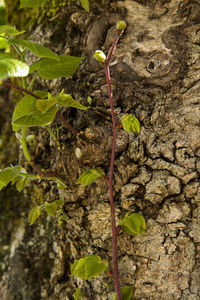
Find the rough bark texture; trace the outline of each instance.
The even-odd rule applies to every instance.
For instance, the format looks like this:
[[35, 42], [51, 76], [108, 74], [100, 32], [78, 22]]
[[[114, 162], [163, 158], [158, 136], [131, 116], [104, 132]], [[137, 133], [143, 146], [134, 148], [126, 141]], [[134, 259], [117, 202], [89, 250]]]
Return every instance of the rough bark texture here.
[[[67, 221], [59, 228], [56, 221], [43, 215], [35, 225], [29, 226], [27, 220], [28, 210], [35, 205], [44, 201], [52, 201], [59, 196], [54, 183], [45, 182], [32, 186], [25, 191], [24, 202], [16, 211], [12, 206], [14, 217], [7, 220], [10, 242], [10, 253], [5, 260], [5, 268], [0, 284], [0, 298], [7, 300], [27, 300], [44, 299], [55, 300], [71, 299], [77, 286], [92, 299], [110, 299], [114, 288], [112, 281], [105, 275], [86, 281], [69, 277], [71, 264], [77, 259], [90, 254], [97, 254], [111, 262], [111, 230], [108, 188], [106, 182], [100, 180], [88, 187], [76, 186], [75, 181], [86, 168], [101, 167], [107, 174], [111, 148], [112, 130], [105, 76], [103, 68], [92, 59], [93, 52], [100, 48], [107, 53], [113, 40], [116, 21], [123, 18], [129, 24], [114, 54], [111, 70], [116, 112], [117, 118], [126, 113], [134, 114], [141, 121], [141, 132], [137, 135], [131, 136], [122, 130], [118, 130], [114, 178], [116, 211], [118, 220], [128, 211], [143, 213], [147, 223], [147, 233], [143, 236], [130, 237], [120, 232], [118, 240], [119, 250], [119, 268], [121, 285], [135, 285], [134, 299], [163, 300], [179, 299], [184, 300], [200, 300], [200, 186], [199, 182], [200, 164], [200, 74], [199, 70], [200, 62], [200, 5], [199, 1], [176, 0], [138, 1], [124, 0], [102, 5], [94, 3], [89, 14], [78, 7], [60, 7], [55, 18], [49, 20], [50, 11], [48, 5], [42, 10], [36, 10], [37, 19], [29, 23], [29, 38], [49, 47], [59, 54], [82, 55], [87, 56], [74, 77], [50, 81], [40, 80], [35, 87], [57, 93], [64, 87], [65, 92], [70, 93], [83, 104], [87, 105], [87, 96], [92, 97], [91, 109], [85, 112], [73, 109], [61, 110], [66, 119], [83, 134], [79, 139], [63, 127], [61, 135], [62, 148], [60, 152], [43, 129], [37, 131], [37, 145], [31, 149], [37, 163], [46, 170], [56, 170], [67, 184], [67, 189], [64, 193], [64, 210]], [[19, 12], [15, 18], [20, 25], [24, 16], [31, 14], [31, 10], [24, 10], [24, 14]], [[20, 154], [20, 163], [27, 167], [22, 154]], [[57, 120], [52, 126], [53, 130], [61, 124]], [[31, 63], [34, 59], [30, 54], [26, 60]], [[105, 286], [105, 282], [110, 283], [110, 290]], [[12, 14], [12, 9], [9, 13], [9, 21]], [[42, 23], [37, 24], [38, 17]]]

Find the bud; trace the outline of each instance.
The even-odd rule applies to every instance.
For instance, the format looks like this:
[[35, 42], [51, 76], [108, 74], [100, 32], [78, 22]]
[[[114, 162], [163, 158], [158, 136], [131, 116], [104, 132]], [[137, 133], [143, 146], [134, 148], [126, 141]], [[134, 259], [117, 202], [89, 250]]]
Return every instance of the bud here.
[[105, 53], [104, 55], [103, 51], [99, 50], [96, 50], [93, 56], [94, 59], [103, 64], [105, 62], [106, 58]]
[[121, 31], [125, 29], [127, 25], [126, 25], [125, 21], [121, 20], [119, 21], [118, 21], [116, 25], [117, 29], [117, 30]]

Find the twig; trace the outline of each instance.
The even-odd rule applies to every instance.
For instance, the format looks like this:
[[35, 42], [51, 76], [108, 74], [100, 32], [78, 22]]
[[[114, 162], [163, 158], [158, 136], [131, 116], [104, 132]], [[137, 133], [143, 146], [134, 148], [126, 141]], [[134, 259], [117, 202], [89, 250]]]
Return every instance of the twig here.
[[114, 104], [112, 91], [111, 87], [110, 70], [109, 66], [111, 59], [113, 53], [119, 38], [122, 32], [118, 30], [115, 37], [107, 59], [105, 60], [104, 65], [108, 90], [112, 119], [113, 131], [112, 146], [110, 162], [110, 169], [109, 174], [108, 185], [110, 197], [111, 218], [112, 224], [112, 241], [113, 263], [113, 278], [116, 292], [118, 300], [122, 300], [121, 294], [119, 278], [118, 264], [117, 259], [117, 231], [115, 217], [114, 199], [113, 192], [113, 173], [114, 167], [115, 151], [116, 145], [117, 129], [114, 110]]
[[62, 122], [64, 126], [71, 130], [76, 136], [79, 132], [68, 123], [62, 116], [58, 111], [57, 114], [58, 115], [56, 115], [58, 119]]

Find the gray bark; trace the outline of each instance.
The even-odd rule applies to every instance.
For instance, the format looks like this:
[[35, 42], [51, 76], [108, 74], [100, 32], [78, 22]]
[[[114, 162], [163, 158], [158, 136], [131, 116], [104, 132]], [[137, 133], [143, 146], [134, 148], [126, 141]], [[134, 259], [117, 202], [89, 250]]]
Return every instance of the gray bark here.
[[[92, 57], [95, 50], [101, 49], [107, 53], [114, 37], [116, 20], [124, 19], [128, 26], [115, 51], [111, 67], [112, 83], [116, 113], [118, 119], [125, 113], [131, 113], [141, 121], [141, 132], [137, 135], [130, 135], [121, 129], [118, 131], [114, 178], [116, 212], [118, 221], [128, 211], [142, 213], [147, 223], [147, 234], [132, 237], [120, 232], [118, 241], [119, 268], [121, 285], [134, 285], [134, 299], [163, 300], [179, 299], [184, 300], [200, 300], [199, 250], [200, 240], [200, 186], [199, 182], [200, 164], [200, 103], [199, 96], [200, 6], [198, 1], [136, 1], [126, 0], [111, 3], [105, 6], [94, 6], [89, 15], [84, 10], [64, 7], [54, 20], [50, 21], [48, 27], [35, 24], [34, 29], [29, 38], [48, 46], [59, 54], [82, 55], [86, 56], [77, 73], [72, 78], [49, 81], [38, 81], [36, 88], [43, 88], [54, 93], [60, 92], [63, 87], [66, 93], [70, 93], [83, 104], [87, 105], [87, 97], [92, 96], [92, 108], [85, 112], [72, 109], [62, 110], [63, 115], [77, 129], [83, 131], [82, 138], [75, 138], [71, 132], [63, 128], [61, 134], [62, 150], [59, 152], [44, 130], [37, 130], [38, 142], [33, 151], [35, 159], [42, 168], [56, 170], [67, 184], [67, 189], [64, 193], [64, 211], [67, 221], [59, 228], [55, 219], [49, 218], [44, 214], [34, 226], [29, 226], [27, 220], [27, 210], [43, 201], [52, 201], [59, 196], [54, 183], [44, 183], [35, 185], [25, 191], [24, 199], [26, 206], [21, 209], [18, 225], [13, 230], [10, 245], [10, 257], [0, 283], [0, 296], [4, 300], [71, 299], [77, 286], [92, 299], [110, 299], [114, 288], [112, 282], [105, 274], [87, 281], [69, 277], [71, 264], [76, 260], [86, 255], [97, 254], [111, 262], [111, 230], [109, 196], [106, 182], [100, 180], [88, 187], [76, 186], [75, 181], [86, 168], [100, 167], [108, 174], [112, 135], [112, 129], [104, 70]], [[56, 121], [51, 128], [59, 127], [60, 123]], [[20, 155], [21, 163], [26, 165], [24, 158]], [[110, 283], [110, 290], [105, 286], [105, 282]], [[30, 56], [26, 58], [30, 62], [34, 59]]]

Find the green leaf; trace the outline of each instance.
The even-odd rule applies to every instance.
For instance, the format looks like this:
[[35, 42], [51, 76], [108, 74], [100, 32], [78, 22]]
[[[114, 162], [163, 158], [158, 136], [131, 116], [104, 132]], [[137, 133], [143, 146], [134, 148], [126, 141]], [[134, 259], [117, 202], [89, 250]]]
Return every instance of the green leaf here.
[[18, 102], [14, 111], [12, 122], [14, 132], [15, 131], [19, 130], [19, 126], [25, 126], [29, 127], [36, 126], [42, 126], [50, 124], [54, 119], [58, 109], [56, 106], [51, 107], [44, 113], [43, 113], [37, 109], [36, 105], [37, 101], [34, 97], [29, 95], [25, 95], [22, 99], [22, 100]]
[[4, 25], [0, 26], [0, 34], [5, 34], [7, 36], [13, 35], [11, 36], [19, 35], [25, 32], [23, 29], [23, 31], [19, 31], [14, 27], [10, 25]]
[[55, 96], [51, 96], [52, 99], [56, 99], [56, 103], [61, 106], [73, 107], [79, 109], [86, 110], [90, 107], [87, 107], [81, 104], [72, 98], [72, 96], [68, 94], [65, 94], [64, 91], [61, 91], [61, 93]]
[[77, 287], [76, 292], [71, 296], [73, 296], [75, 300], [81, 300], [84, 296], [84, 295], [80, 289], [78, 288]]
[[95, 255], [90, 255], [92, 256], [87, 256], [76, 261], [75, 261], [71, 267], [71, 276], [75, 276], [84, 279], [89, 279], [93, 277], [97, 276], [102, 273], [108, 269], [108, 263], [104, 262], [99, 256]]
[[1, 171], [0, 172], [0, 190], [4, 187], [16, 177], [17, 177], [21, 170], [21, 166], [15, 166], [13, 167], [8, 167], [4, 169]]
[[9, 44], [6, 39], [0, 37], [0, 49], [5, 49], [5, 51], [9, 49]]
[[93, 182], [97, 179], [102, 177], [106, 175], [105, 174], [102, 169], [98, 168], [99, 169], [89, 169], [83, 172], [83, 173], [78, 179], [76, 182], [76, 184], [83, 184], [84, 186], [88, 186], [87, 185], [92, 183]]
[[42, 207], [40, 206], [37, 206], [33, 207], [30, 211], [28, 216], [29, 224], [32, 225], [40, 215], [42, 210]]
[[89, 12], [89, 0], [81, 0], [81, 4], [84, 9], [88, 12]]
[[134, 235], [135, 234], [137, 235], [141, 233], [144, 234], [146, 231], [146, 223], [144, 218], [142, 215], [135, 213], [130, 214], [129, 211], [125, 216], [120, 222], [120, 225], [124, 231], [130, 235]]
[[29, 73], [29, 66], [21, 61], [14, 58], [13, 57], [11, 54], [5, 53], [0, 53], [0, 80], [6, 79], [8, 77], [23, 77], [28, 75]]
[[25, 176], [21, 177], [19, 177], [16, 182], [16, 187], [19, 192], [21, 192], [24, 188], [30, 181], [30, 179], [29, 179]]
[[136, 118], [129, 114], [126, 114], [128, 115], [124, 115], [121, 119], [121, 122], [124, 129], [125, 130], [129, 133], [132, 134], [137, 131], [138, 133], [140, 130], [140, 124], [137, 118]]
[[24, 8], [28, 7], [29, 8], [33, 8], [44, 4], [48, 1], [46, 0], [20, 0], [20, 4], [19, 8]]
[[30, 73], [36, 71], [38, 71], [39, 75], [44, 79], [55, 79], [55, 78], [71, 76], [77, 69], [80, 63], [84, 58], [84, 57], [63, 56], [61, 55], [62, 56], [57, 56], [57, 60], [53, 59], [45, 58], [38, 61], [33, 64], [30, 68]]
[[9, 41], [12, 45], [13, 44], [19, 45], [28, 49], [36, 55], [40, 57], [48, 58], [53, 59], [57, 61], [58, 57], [57, 55], [48, 48], [43, 46], [39, 44], [28, 40], [20, 39], [9, 39]]
[[55, 105], [57, 101], [56, 100], [55, 98], [51, 98], [47, 99], [38, 99], [36, 103], [36, 106], [39, 111], [43, 113], [46, 113], [51, 107]]
[[[123, 286], [125, 287], [121, 287], [121, 292], [122, 300], [133, 300], [133, 286]], [[112, 300], [117, 300], [117, 296], [115, 295], [114, 294], [114, 299]]]
[[51, 216], [55, 216], [57, 209], [57, 207], [58, 205], [56, 201], [55, 201], [51, 203], [45, 202], [45, 209], [47, 213]]

